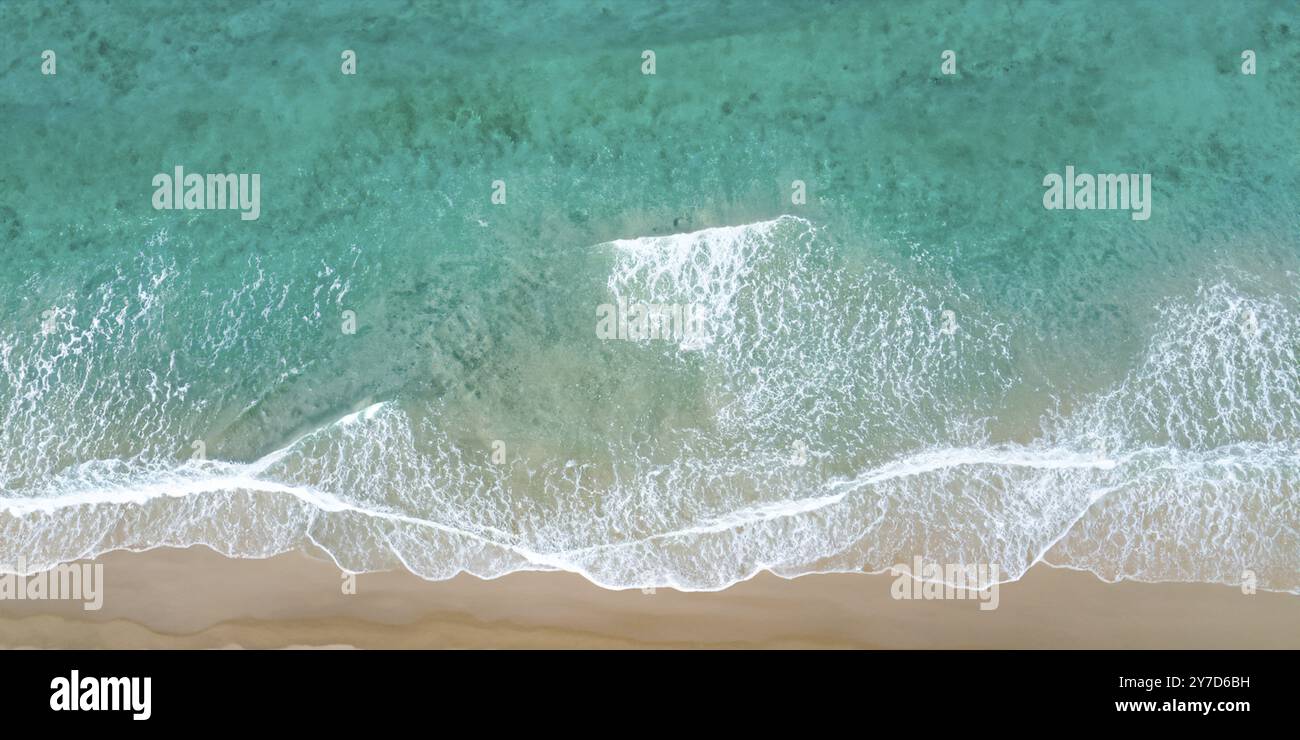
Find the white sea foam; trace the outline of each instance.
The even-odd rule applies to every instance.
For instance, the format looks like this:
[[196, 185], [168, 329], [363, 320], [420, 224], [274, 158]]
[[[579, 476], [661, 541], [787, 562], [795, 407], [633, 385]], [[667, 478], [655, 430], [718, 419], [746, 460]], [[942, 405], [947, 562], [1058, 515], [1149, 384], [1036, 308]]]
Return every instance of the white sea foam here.
[[[569, 570], [607, 587], [721, 588], [767, 569], [786, 576], [829, 571], [880, 571], [915, 554], [934, 562], [993, 562], [1012, 580], [1036, 562], [1088, 569], [1107, 579], [1239, 582], [1246, 569], [1258, 573], [1261, 588], [1300, 593], [1300, 433], [1295, 299], [1244, 294], [1226, 280], [1159, 307], [1144, 358], [1114, 386], [1044, 418], [1040, 436], [1021, 444], [991, 442], [987, 427], [1016, 383], [1007, 326], [948, 284], [939, 299], [921, 277], [882, 259], [856, 270], [837, 265], [828, 237], [803, 219], [784, 217], [756, 224], [609, 243], [609, 293], [634, 301], [703, 303], [714, 318], [708, 343], [689, 349], [691, 369], [713, 385], [700, 428], [677, 428], [667, 437], [630, 429], [594, 458], [520, 456], [495, 467], [483, 448], [448, 434], [440, 401], [382, 401], [319, 426], [250, 462], [177, 460], [206, 409], [183, 368], [171, 360], [147, 372], [124, 365], [115, 380], [97, 378], [105, 342], [116, 352], [145, 351], [150, 325], [108, 320], [126, 311], [146, 319], [166, 303], [174, 270], [162, 263], [137, 288], [122, 276], [88, 322], [69, 309], [59, 315], [60, 329], [26, 355], [20, 337], [0, 334], [0, 368], [13, 384], [0, 398], [6, 421], [0, 499], [0, 563], [24, 559], [34, 569], [111, 550], [202, 543], [233, 556], [261, 557], [314, 543], [350, 572], [402, 567], [432, 580], [467, 571], [487, 578], [522, 569]], [[302, 314], [283, 286], [256, 264], [257, 275], [219, 310], [236, 319], [250, 310]], [[212, 326], [208, 361], [219, 366], [246, 340], [239, 323]], [[938, 332], [940, 310], [952, 305], [962, 316], [957, 334]], [[107, 433], [139, 428], [141, 444], [124, 451]], [[260, 394], [240, 414], [252, 414], [268, 397]], [[326, 271], [336, 294], [347, 287]]]

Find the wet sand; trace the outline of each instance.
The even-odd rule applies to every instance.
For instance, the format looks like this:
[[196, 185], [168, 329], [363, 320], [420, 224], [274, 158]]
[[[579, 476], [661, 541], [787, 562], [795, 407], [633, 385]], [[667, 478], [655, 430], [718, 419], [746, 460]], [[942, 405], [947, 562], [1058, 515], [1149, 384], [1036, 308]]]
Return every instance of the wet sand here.
[[978, 599], [896, 600], [891, 595], [892, 575], [818, 574], [789, 580], [766, 574], [717, 593], [608, 591], [570, 573], [519, 573], [488, 581], [465, 575], [444, 582], [427, 582], [403, 571], [358, 575], [355, 594], [343, 594], [344, 579], [333, 564], [299, 552], [262, 560], [230, 560], [204, 547], [111, 553], [95, 561], [104, 564], [104, 603], [100, 611], [84, 611], [80, 601], [0, 601], [0, 646], [53, 648], [324, 647], [399, 648], [641, 648], [645, 647], [886, 648], [1300, 648], [1300, 596], [1262, 592], [1248, 596], [1236, 588], [1204, 584], [1105, 583], [1088, 573], [1037, 566], [1020, 582], [1000, 586], [997, 610], [980, 611]]

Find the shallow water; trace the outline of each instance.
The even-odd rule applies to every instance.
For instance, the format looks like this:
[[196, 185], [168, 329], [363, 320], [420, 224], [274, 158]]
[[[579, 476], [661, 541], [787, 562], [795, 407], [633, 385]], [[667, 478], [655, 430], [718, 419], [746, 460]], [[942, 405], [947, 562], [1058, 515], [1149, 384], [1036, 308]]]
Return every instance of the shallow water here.
[[[402, 566], [430, 579], [531, 569], [572, 569], [605, 586], [717, 589], [761, 571], [881, 570], [918, 556], [941, 563], [995, 563], [1009, 579], [1041, 560], [1115, 579], [1204, 581], [1300, 592], [1300, 236], [1298, 220], [1300, 29], [1292, 3], [1137, 3], [1098, 14], [1093, 3], [472, 3], [231, 3], [221, 8], [141, 2], [55, 6], [22, 1], [0, 5], [0, 128], [9, 133], [0, 165], [0, 562], [36, 568], [113, 549], [205, 543], [226, 554], [259, 557], [314, 543], [352, 572]], [[1045, 211], [1042, 180], [1065, 170], [1152, 174], [1152, 218], [1137, 222], [1125, 211]], [[236, 211], [154, 210], [152, 178], [179, 165], [195, 173], [260, 173], [260, 218], [243, 221]], [[708, 317], [699, 336], [633, 341], [600, 337], [600, 307], [618, 303], [703, 306]], [[340, 50], [356, 50], [357, 75], [340, 74]], [[57, 51], [57, 75], [40, 75], [42, 49]], [[1240, 74], [1242, 49], [1257, 52], [1257, 75]], [[958, 74], [940, 73], [942, 50], [955, 50]], [[643, 49], [656, 51], [656, 75], [641, 75]], [[792, 203], [792, 180], [806, 183], [807, 203]], [[495, 180], [506, 183], [506, 203], [492, 203]]]

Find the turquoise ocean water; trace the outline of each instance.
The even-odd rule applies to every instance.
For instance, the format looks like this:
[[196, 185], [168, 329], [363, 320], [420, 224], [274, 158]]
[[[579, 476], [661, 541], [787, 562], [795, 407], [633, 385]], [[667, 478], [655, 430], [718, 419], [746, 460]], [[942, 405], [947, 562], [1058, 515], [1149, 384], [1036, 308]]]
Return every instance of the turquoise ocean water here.
[[[759, 572], [877, 571], [919, 556], [940, 563], [994, 563], [1012, 580], [1038, 560], [1122, 580], [1210, 582], [1300, 592], [1300, 12], [1286, 2], [498, 2], [6, 2], [0, 7], [0, 562], [34, 569], [111, 550], [203, 543], [230, 555], [256, 558], [308, 546], [351, 571], [404, 567], [428, 579], [564, 568], [608, 587], [721, 588]], [[1091, 173], [1150, 173], [1151, 219], [1121, 211], [1045, 210], [1043, 177], [1069, 166]], [[179, 166], [196, 173], [259, 173], [260, 219], [229, 210], [154, 210], [152, 179]], [[604, 339], [597, 331], [598, 308], [620, 302], [703, 306], [706, 330], [689, 341]], [[356, 75], [341, 74], [343, 49], [356, 51]], [[57, 53], [57, 74], [41, 74], [43, 50]], [[956, 52], [956, 75], [941, 73], [943, 50]], [[1241, 74], [1245, 49], [1256, 52], [1256, 74]], [[642, 74], [642, 51], [655, 51], [655, 75]], [[806, 184], [806, 202], [792, 202], [794, 180]]]

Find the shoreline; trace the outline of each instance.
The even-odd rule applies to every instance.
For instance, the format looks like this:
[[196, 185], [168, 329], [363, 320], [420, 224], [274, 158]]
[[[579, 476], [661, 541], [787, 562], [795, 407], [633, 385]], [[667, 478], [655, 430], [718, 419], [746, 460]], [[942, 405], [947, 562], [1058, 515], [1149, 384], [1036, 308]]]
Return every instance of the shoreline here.
[[1300, 599], [1292, 594], [1262, 591], [1249, 595], [1234, 587], [1210, 584], [1105, 582], [1090, 573], [1038, 564], [1019, 581], [1001, 585], [996, 610], [980, 611], [978, 598], [897, 600], [890, 595], [894, 577], [887, 574], [813, 574], [787, 580], [767, 572], [718, 592], [606, 590], [573, 573], [521, 572], [486, 581], [466, 574], [433, 583], [403, 571], [356, 575], [354, 594], [344, 594], [344, 577], [332, 563], [298, 551], [260, 560], [227, 558], [203, 546], [112, 552], [92, 562], [104, 565], [103, 609], [86, 612], [81, 601], [0, 601], [0, 648], [223, 648], [346, 647], [371, 648], [957, 648], [1300, 648]]

